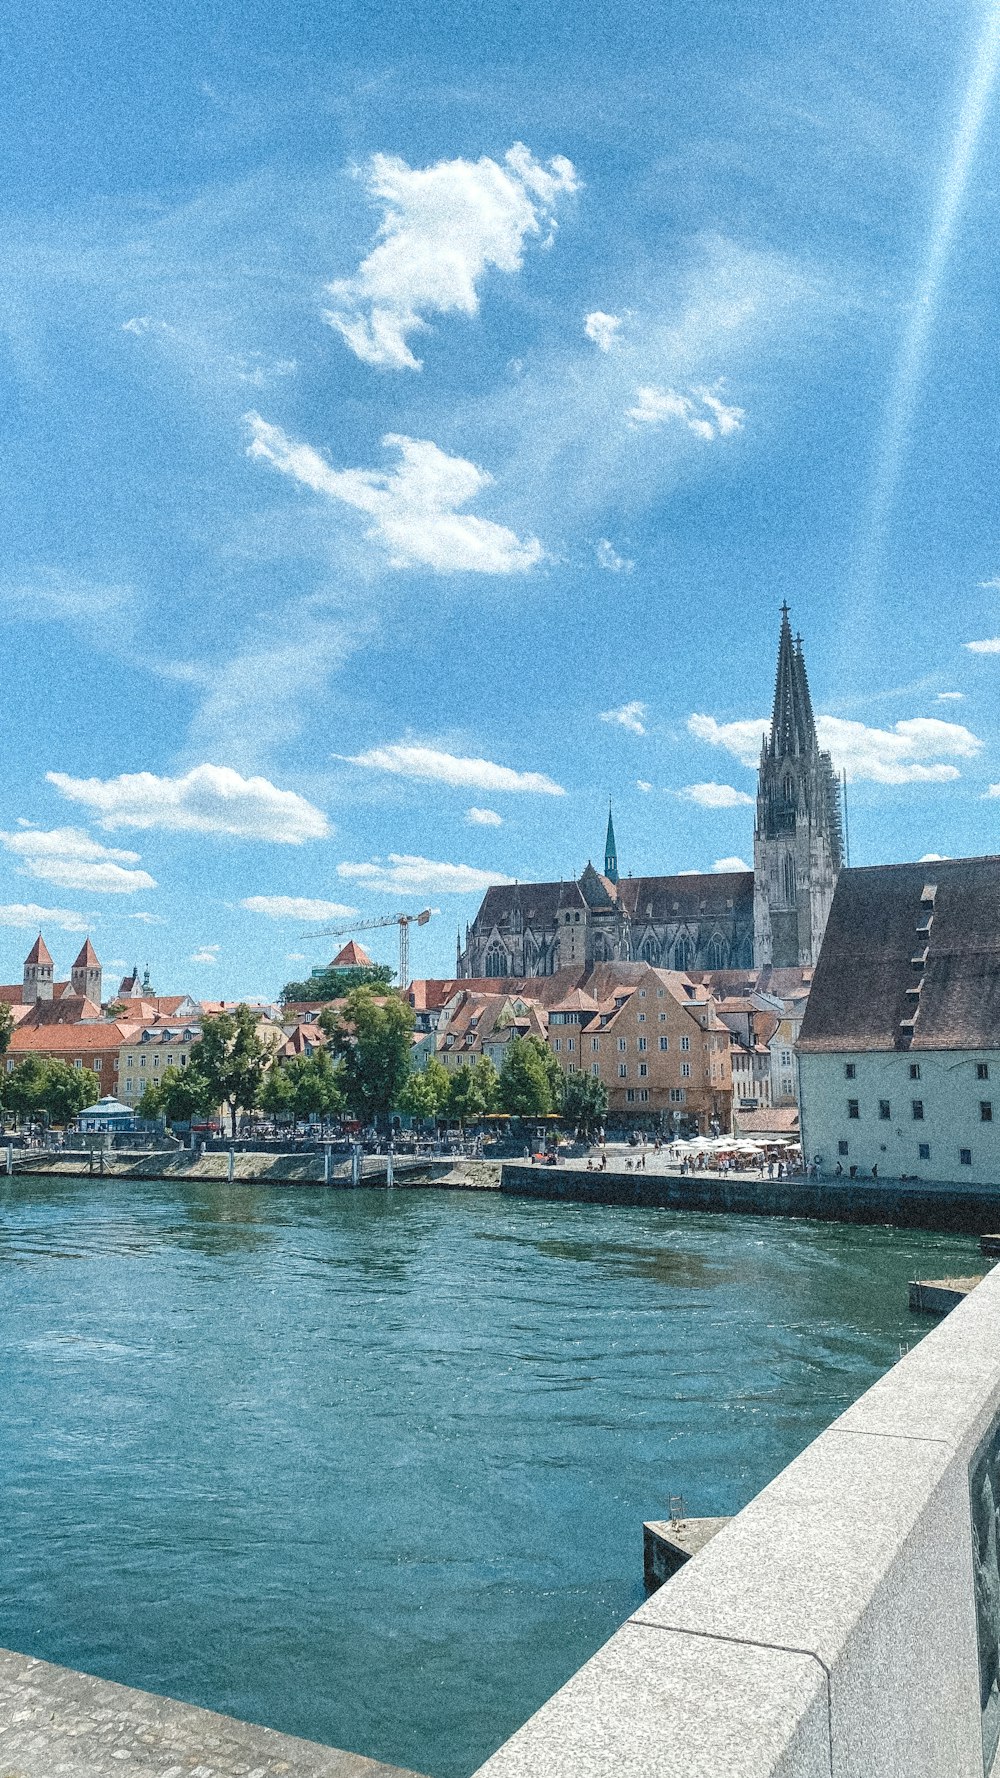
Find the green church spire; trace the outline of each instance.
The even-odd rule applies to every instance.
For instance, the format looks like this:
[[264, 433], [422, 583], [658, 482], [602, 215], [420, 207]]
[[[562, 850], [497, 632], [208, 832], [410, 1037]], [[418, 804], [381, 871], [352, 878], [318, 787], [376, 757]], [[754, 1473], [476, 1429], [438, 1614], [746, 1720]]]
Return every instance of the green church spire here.
[[611, 807], [610, 802], [605, 851], [604, 875], [611, 882], [617, 886], [619, 879], [616, 842]]

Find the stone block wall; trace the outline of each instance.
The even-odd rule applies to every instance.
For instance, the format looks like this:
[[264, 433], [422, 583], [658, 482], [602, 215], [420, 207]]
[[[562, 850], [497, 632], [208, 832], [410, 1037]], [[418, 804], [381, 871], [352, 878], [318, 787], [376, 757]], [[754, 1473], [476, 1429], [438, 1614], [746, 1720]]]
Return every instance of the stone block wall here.
[[992, 1772], [1000, 1730], [1000, 1269], [815, 1441], [683, 1570], [649, 1599], [591, 1661], [482, 1767], [476, 1778], [721, 1778], [973, 1778]]

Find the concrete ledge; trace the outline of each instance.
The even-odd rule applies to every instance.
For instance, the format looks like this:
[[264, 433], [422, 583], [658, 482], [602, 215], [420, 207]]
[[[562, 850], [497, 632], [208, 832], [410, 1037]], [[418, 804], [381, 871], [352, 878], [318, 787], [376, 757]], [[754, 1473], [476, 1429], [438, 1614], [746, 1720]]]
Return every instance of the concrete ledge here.
[[911, 1280], [909, 1284], [909, 1307], [912, 1311], [936, 1315], [944, 1315], [957, 1307], [982, 1280], [982, 1275], [960, 1278]]
[[0, 1650], [0, 1778], [120, 1778], [124, 1772], [131, 1778], [415, 1778], [401, 1769], [70, 1670]]
[[[482, 1778], [570, 1778], [570, 1774], [624, 1774], [632, 1778], [861, 1778], [980, 1778], [991, 1769], [1000, 1704], [1000, 1582], [995, 1531], [1000, 1472], [1000, 1274], [998, 1269], [659, 1590], [589, 1664], [481, 1769]], [[974, 1466], [977, 1492], [975, 1533], [970, 1478]]]

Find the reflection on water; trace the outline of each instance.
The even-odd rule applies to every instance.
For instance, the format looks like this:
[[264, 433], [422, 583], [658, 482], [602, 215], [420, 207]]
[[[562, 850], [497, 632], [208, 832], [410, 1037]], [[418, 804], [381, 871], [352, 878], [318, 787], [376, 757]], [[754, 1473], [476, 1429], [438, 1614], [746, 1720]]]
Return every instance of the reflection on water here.
[[414, 1767], [437, 1778], [461, 1778], [583, 1661], [641, 1599], [641, 1523], [683, 1492], [690, 1513], [735, 1511], [896, 1357], [899, 1342], [925, 1331], [906, 1311], [906, 1282], [914, 1270], [968, 1272], [973, 1243], [952, 1237], [628, 1208], [527, 1203], [487, 1194], [289, 1191], [240, 1185], [16, 1180], [0, 1185], [0, 1512], [6, 1536], [0, 1575], [0, 1644]]

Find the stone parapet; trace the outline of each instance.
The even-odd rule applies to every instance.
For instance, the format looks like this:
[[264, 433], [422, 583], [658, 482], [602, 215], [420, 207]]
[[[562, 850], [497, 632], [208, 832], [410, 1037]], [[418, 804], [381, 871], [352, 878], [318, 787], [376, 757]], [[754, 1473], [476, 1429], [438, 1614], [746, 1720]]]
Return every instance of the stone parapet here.
[[1000, 1577], [997, 1530], [1000, 1501], [1000, 1269], [793, 1462], [690, 1562], [651, 1597], [585, 1667], [481, 1768], [477, 1778], [579, 1778], [615, 1773], [632, 1778], [877, 1778], [982, 1778], [993, 1770], [1000, 1738]]

